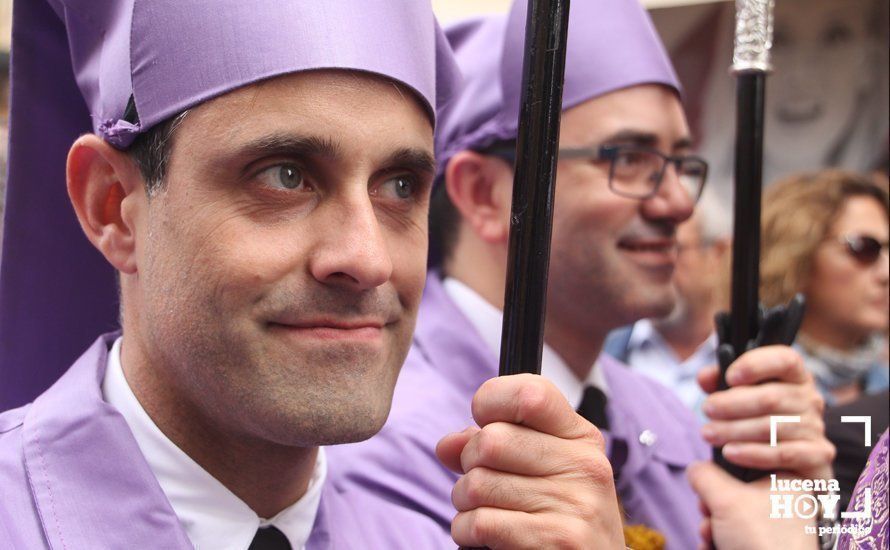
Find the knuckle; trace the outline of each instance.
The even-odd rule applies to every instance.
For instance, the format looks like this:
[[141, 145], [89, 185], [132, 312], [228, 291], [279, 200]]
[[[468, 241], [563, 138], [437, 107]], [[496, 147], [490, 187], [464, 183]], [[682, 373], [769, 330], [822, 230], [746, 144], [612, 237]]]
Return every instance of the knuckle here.
[[490, 493], [490, 488], [487, 482], [488, 476], [484, 469], [474, 468], [464, 475], [461, 481], [461, 488], [466, 505], [470, 508], [476, 508], [486, 503]]
[[536, 380], [530, 380], [520, 388], [517, 398], [517, 407], [518, 419], [521, 424], [526, 419], [538, 416], [547, 409], [549, 402], [549, 395], [546, 387], [540, 382]]
[[467, 520], [469, 533], [472, 540], [482, 541], [486, 541], [489, 546], [496, 544], [495, 535], [495, 530], [493, 522], [486, 510], [477, 510], [469, 511]]
[[837, 450], [836, 446], [829, 441], [825, 440], [823, 445], [824, 449], [824, 460], [829, 463], [833, 462], [837, 455]]
[[612, 480], [613, 473], [611, 465], [605, 454], [600, 451], [591, 452], [591, 449], [585, 449], [581, 452], [576, 459], [577, 465], [577, 471], [586, 478], [594, 482], [598, 485]]
[[798, 453], [795, 452], [794, 449], [784, 446], [780, 444], [776, 448], [777, 462], [780, 464], [797, 464], [798, 460]]
[[550, 547], [569, 550], [580, 550], [586, 547], [584, 542], [589, 539], [588, 532], [588, 524], [575, 520], [573, 521], [560, 521], [558, 529], [553, 529], [551, 533]]
[[578, 415], [582, 422], [584, 422], [585, 428], [585, 432], [583, 436], [598, 452], [605, 452], [605, 439], [601, 431], [593, 424]]
[[772, 388], [764, 388], [764, 390], [759, 397], [758, 402], [762, 409], [769, 411], [773, 411], [777, 410], [782, 401], [782, 396]]
[[479, 460], [484, 463], [498, 459], [503, 451], [507, 440], [507, 436], [506, 431], [503, 425], [499, 423], [495, 423], [484, 426], [476, 436], [476, 450]]
[[824, 411], [825, 407], [825, 400], [823, 396], [814, 388], [816, 387], [810, 387], [810, 397], [811, 407], [821, 416]]

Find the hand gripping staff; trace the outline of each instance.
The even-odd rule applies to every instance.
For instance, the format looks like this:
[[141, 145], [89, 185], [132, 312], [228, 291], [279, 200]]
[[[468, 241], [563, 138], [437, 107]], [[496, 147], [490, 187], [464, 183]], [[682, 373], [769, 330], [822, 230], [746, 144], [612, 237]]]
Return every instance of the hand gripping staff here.
[[526, 23], [521, 102], [516, 150], [516, 161], [511, 210], [511, 219], [499, 372], [500, 376], [524, 373], [540, 374], [548, 273], [560, 119], [564, 79], [569, 10], [569, 0], [529, 0]]
[[[766, 76], [771, 70], [769, 51], [772, 44], [774, 0], [736, 0], [736, 24], [732, 71], [737, 80], [736, 134], [734, 177], [734, 235], [732, 261], [731, 312], [718, 314], [716, 320], [719, 343], [718, 358], [720, 365], [720, 389], [726, 389], [725, 373], [728, 367], [740, 355], [751, 348], [777, 344], [790, 345], [794, 340], [804, 313], [804, 298], [798, 294], [788, 305], [766, 310], [758, 303], [763, 164], [764, 109]], [[714, 449], [714, 460], [737, 478], [748, 481], [766, 473], [742, 468], [726, 462], [719, 447]]]
[[569, 8], [569, 0], [530, 0], [525, 35], [521, 102], [516, 149], [516, 162], [511, 209], [510, 232], [500, 359], [500, 376], [527, 373], [540, 374], [552, 226], [552, 217], [565, 65]]

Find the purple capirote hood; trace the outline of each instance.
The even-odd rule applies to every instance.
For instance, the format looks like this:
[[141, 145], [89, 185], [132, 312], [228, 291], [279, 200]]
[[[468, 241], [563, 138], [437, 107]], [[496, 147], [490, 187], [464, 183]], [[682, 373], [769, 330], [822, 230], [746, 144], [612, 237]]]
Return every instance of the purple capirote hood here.
[[[507, 15], [496, 15], [468, 20], [445, 29], [464, 77], [464, 84], [460, 92], [440, 114], [436, 140], [438, 170], [441, 175], [451, 156], [462, 150], [483, 148], [497, 141], [515, 139], [517, 130], [522, 87], [522, 69], [527, 8], [526, 0], [516, 0]], [[563, 101], [563, 110], [610, 92], [640, 84], [662, 84], [680, 93], [680, 85], [668, 55], [647, 13], [638, 0], [573, 0], [570, 7]]]
[[84, 238], [68, 200], [65, 183], [65, 166], [68, 149], [79, 135], [93, 131], [118, 148], [127, 148], [136, 136], [178, 112], [250, 83], [283, 74], [316, 69], [348, 69], [381, 75], [409, 87], [434, 121], [436, 110], [452, 93], [460, 80], [449, 46], [426, 0], [212, 0], [15, 0], [13, 26], [9, 172], [0, 281], [0, 410], [26, 403], [51, 384], [98, 334], [115, 329], [118, 323], [118, 302], [114, 271]]

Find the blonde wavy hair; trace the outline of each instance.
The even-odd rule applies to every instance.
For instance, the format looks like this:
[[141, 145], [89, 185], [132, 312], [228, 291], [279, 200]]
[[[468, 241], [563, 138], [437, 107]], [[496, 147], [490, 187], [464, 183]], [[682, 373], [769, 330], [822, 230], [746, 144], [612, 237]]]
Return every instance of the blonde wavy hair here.
[[762, 214], [761, 283], [760, 292], [762, 301], [768, 307], [785, 303], [804, 288], [812, 268], [813, 256], [819, 246], [828, 238], [832, 226], [840, 215], [848, 199], [857, 196], [872, 197], [882, 205], [886, 215], [890, 218], [890, 203], [887, 180], [858, 173], [838, 170], [824, 170], [818, 172], [797, 174], [777, 181], [764, 192]]

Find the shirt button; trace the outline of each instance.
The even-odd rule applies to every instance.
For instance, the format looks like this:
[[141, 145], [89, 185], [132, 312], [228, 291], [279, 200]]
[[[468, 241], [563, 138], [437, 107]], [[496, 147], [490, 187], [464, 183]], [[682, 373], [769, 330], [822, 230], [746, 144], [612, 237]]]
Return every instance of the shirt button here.
[[643, 445], [648, 447], [654, 445], [657, 440], [657, 435], [652, 431], [646, 428], [639, 436], [639, 442]]

